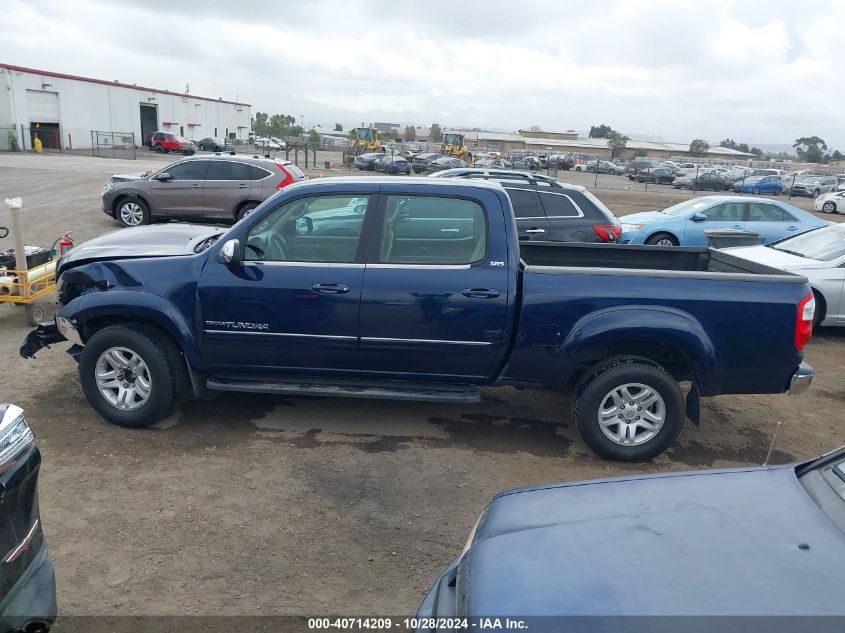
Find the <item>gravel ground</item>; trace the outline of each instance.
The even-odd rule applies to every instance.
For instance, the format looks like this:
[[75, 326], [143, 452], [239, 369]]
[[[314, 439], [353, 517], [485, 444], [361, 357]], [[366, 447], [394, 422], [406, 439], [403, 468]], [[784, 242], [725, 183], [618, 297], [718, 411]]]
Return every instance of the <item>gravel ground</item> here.
[[[806, 357], [818, 373], [812, 389], [800, 396], [727, 396], [705, 401], [700, 430], [687, 424], [677, 446], [649, 464], [625, 465], [600, 461], [581, 442], [569, 418], [569, 401], [555, 392], [487, 390], [480, 405], [450, 405], [226, 394], [186, 405], [154, 429], [134, 431], [108, 425], [86, 404], [78, 384], [75, 365], [60, 345], [41, 353], [36, 361], [22, 361], [16, 350], [28, 330], [20, 308], [0, 305], [0, 355], [7, 363], [0, 377], [0, 394], [25, 408], [44, 452], [40, 490], [42, 515], [57, 574], [60, 610], [69, 615], [347, 614], [410, 613], [447, 562], [458, 554], [478, 513], [494, 493], [505, 488], [564, 480], [704, 467], [730, 467], [762, 463], [777, 421], [783, 421], [774, 461], [782, 462], [809, 457], [843, 443], [841, 360], [845, 351], [845, 331], [825, 329], [810, 344]], [[117, 228], [98, 206], [101, 186], [110, 173], [144, 171], [168, 159], [142, 152], [134, 162], [73, 156], [0, 155], [0, 197], [23, 196], [27, 243], [47, 246], [65, 229], [83, 240]], [[627, 179], [604, 176], [595, 192], [618, 214], [665, 206], [690, 195], [662, 187], [626, 189]], [[560, 179], [587, 184], [586, 174], [566, 173]], [[312, 175], [340, 175], [344, 169], [312, 171]], [[8, 212], [2, 208], [0, 224], [8, 224]]]

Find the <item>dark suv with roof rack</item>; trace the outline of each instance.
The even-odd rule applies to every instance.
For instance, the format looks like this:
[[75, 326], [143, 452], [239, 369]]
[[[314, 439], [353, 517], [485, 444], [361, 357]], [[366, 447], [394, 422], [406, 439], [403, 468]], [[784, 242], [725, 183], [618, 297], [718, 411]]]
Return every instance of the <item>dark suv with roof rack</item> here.
[[518, 171], [470, 168], [461, 168], [437, 172], [429, 177], [445, 178], [443, 177], [492, 180], [499, 182], [509, 195], [516, 220], [519, 240], [574, 242], [616, 242], [621, 235], [621, 223], [605, 205], [584, 187], [561, 183], [549, 176]]

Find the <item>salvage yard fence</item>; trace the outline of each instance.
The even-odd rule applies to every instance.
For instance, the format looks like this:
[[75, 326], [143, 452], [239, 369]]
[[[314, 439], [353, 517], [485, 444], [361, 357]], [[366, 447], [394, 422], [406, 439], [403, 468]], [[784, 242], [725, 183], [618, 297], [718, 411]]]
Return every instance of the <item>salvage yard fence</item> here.
[[97, 157], [136, 159], [135, 133], [131, 132], [90, 131], [92, 154]]

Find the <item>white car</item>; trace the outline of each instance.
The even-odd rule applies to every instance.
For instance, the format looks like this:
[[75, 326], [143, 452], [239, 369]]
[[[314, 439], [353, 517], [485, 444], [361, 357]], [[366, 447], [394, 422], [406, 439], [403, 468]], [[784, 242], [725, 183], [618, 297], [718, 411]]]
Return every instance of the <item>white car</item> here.
[[271, 139], [267, 138], [256, 138], [254, 143], [256, 148], [260, 148], [270, 150], [279, 150], [283, 149], [279, 144]]
[[814, 206], [815, 210], [827, 213], [836, 213], [845, 212], [845, 190], [839, 190], [823, 194], [817, 197], [814, 202]]
[[816, 299], [814, 326], [822, 325], [845, 326], [845, 298], [842, 293], [845, 288], [845, 224], [833, 224], [763, 246], [727, 248], [724, 252], [755, 262], [804, 276], [808, 279]]

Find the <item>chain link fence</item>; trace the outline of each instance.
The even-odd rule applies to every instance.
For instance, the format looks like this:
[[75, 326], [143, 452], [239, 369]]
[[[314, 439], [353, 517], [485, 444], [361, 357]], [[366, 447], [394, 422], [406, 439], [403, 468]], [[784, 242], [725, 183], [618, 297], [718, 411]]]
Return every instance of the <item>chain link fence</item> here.
[[135, 133], [129, 132], [90, 131], [90, 134], [92, 155], [96, 157], [102, 157], [132, 159], [136, 159]]

